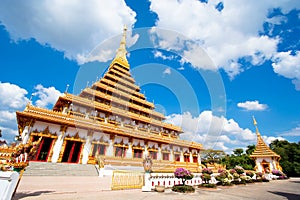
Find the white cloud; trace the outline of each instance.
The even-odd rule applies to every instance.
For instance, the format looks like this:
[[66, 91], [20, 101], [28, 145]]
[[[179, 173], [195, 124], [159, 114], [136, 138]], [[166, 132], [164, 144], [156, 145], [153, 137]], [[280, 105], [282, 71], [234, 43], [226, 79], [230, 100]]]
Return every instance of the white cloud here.
[[0, 129], [2, 130], [2, 138], [6, 140], [8, 143], [14, 141], [15, 136], [19, 133], [18, 132], [17, 129], [7, 128], [9, 127], [4, 127], [0, 125]]
[[29, 100], [26, 96], [29, 93], [24, 89], [22, 88], [17, 85], [10, 83], [4, 83], [0, 82], [0, 129], [2, 130], [3, 138], [9, 141], [13, 141], [14, 136], [18, 133], [17, 132], [16, 111], [24, 109]]
[[[66, 57], [71, 59], [75, 59], [79, 62], [82, 62], [92, 49], [100, 43], [109, 38], [121, 33], [124, 24], [130, 28], [135, 22], [135, 12], [130, 9], [123, 0], [116, 1], [106, 0], [99, 1], [93, 0], [87, 2], [83, 0], [76, 1], [72, 0], [37, 1], [33, 0], [23, 1], [15, 1], [15, 3], [9, 0], [2, 0], [0, 3], [0, 20], [10, 34], [11, 38], [15, 41], [21, 40], [25, 40], [33, 38], [40, 43], [44, 45], [46, 44], [57, 50], [64, 52]], [[111, 59], [113, 54], [109, 54], [105, 59]]]
[[268, 136], [270, 137], [266, 136], [262, 136], [263, 139], [265, 143], [269, 145], [271, 143], [275, 140], [281, 140], [279, 141], [285, 140], [286, 140], [286, 139], [282, 137], [278, 137]]
[[233, 148], [244, 147], [250, 144], [256, 144], [256, 135], [250, 130], [241, 128], [238, 123], [231, 119], [227, 119], [223, 117], [214, 116], [211, 111], [204, 111], [197, 117], [192, 117], [191, 113], [187, 112], [181, 115], [179, 114], [173, 114], [167, 117], [167, 121], [174, 124], [183, 127], [184, 132], [180, 137], [187, 140], [194, 141], [198, 142], [203, 144], [205, 148], [212, 148], [216, 149], [219, 148], [225, 151], [230, 152]]
[[50, 105], [52, 105], [57, 101], [58, 97], [62, 95], [62, 93], [61, 92], [57, 90], [53, 87], [45, 88], [40, 84], [35, 87], [35, 91], [36, 90], [38, 91], [33, 94], [36, 96], [38, 96], [39, 99], [36, 101], [35, 100], [35, 104], [39, 107], [44, 107], [44, 108]]
[[[220, 149], [225, 151], [230, 154], [234, 149], [239, 148], [244, 148], [249, 145], [256, 144], [256, 140], [257, 138], [256, 134], [249, 129], [240, 127], [238, 123], [233, 119], [228, 119], [222, 116], [220, 117], [216, 116], [210, 111], [204, 111], [197, 117], [193, 117], [191, 113], [187, 112], [181, 115], [179, 114], [174, 114], [167, 116], [167, 121], [175, 125], [181, 126], [184, 132], [184, 133], [180, 135], [181, 138], [186, 140], [198, 142], [203, 144], [204, 148]], [[268, 144], [272, 141], [276, 139], [283, 140], [283, 137], [263, 136], [264, 141]]]
[[165, 55], [160, 51], [155, 50], [154, 52], [153, 50], [154, 58], [162, 58], [164, 60], [171, 60], [175, 59], [175, 56], [172, 55], [168, 56]]
[[300, 51], [296, 51], [295, 55], [292, 55], [292, 52], [290, 51], [286, 52], [280, 52], [275, 55], [273, 59], [274, 63], [272, 63], [273, 68], [275, 72], [287, 78], [292, 79], [292, 81], [295, 86], [296, 90], [300, 90]]
[[292, 129], [281, 134], [279, 135], [286, 136], [294, 136], [299, 137], [300, 135], [300, 125], [297, 127]]
[[[194, 0], [176, 1], [171, 0], [165, 1], [155, 0], [151, 0], [150, 9], [158, 15], [157, 27], [163, 29], [167, 29], [181, 34], [185, 37], [194, 41], [205, 50], [212, 59], [216, 66], [212, 65], [207, 65], [207, 63], [199, 58], [199, 48], [195, 47], [196, 43], [186, 47], [184, 54], [186, 60], [191, 63], [197, 68], [213, 70], [223, 68], [231, 78], [243, 71], [238, 63], [240, 58], [246, 58], [254, 65], [258, 65], [272, 58], [273, 54], [277, 52], [277, 45], [281, 39], [278, 38], [271, 38], [265, 35], [259, 35], [262, 31], [263, 27], [263, 23], [267, 20], [267, 16], [272, 8], [281, 8], [284, 14], [295, 8], [300, 8], [298, 1], [270, 1], [255, 2], [243, 0], [237, 2], [232, 0], [223, 0], [224, 8], [221, 12], [214, 7], [221, 1], [211, 0], [207, 3], [203, 3]], [[159, 46], [168, 50], [177, 50], [181, 48], [185, 45], [185, 40], [159, 32], [158, 34], [160, 39], [158, 43]], [[273, 23], [279, 23], [277, 19], [273, 19]]]
[[[2, 128], [3, 138], [10, 142], [13, 141], [14, 136], [18, 133], [16, 115], [16, 111], [22, 111], [25, 107], [29, 100], [25, 95], [29, 94], [26, 90], [22, 88], [17, 85], [10, 83], [0, 83], [0, 97], [1, 95], [0, 102], [0, 130]], [[36, 99], [36, 101], [32, 103], [37, 106], [44, 107], [50, 106], [55, 103], [58, 97], [63, 94], [61, 93], [53, 87], [46, 88], [39, 84], [35, 87], [36, 93], [35, 91], [34, 95], [38, 96], [32, 99]]]
[[251, 101], [241, 102], [237, 104], [238, 107], [243, 108], [246, 110], [251, 111], [262, 111], [267, 109], [269, 107], [265, 104], [260, 104], [259, 101], [255, 100], [256, 101]]
[[171, 69], [169, 67], [167, 68], [163, 71], [163, 74], [167, 74], [170, 75], [171, 73]]
[[11, 108], [16, 109], [24, 107], [28, 101], [28, 100], [25, 96], [28, 92], [24, 89], [14, 84], [8, 83], [4, 83], [0, 82], [0, 97], [1, 95], [0, 102], [0, 109]]
[[11, 120], [15, 119], [15, 113], [14, 112], [10, 112], [6, 110], [7, 111], [0, 111], [0, 116], [3, 118], [0, 118], [0, 123], [2, 121]]

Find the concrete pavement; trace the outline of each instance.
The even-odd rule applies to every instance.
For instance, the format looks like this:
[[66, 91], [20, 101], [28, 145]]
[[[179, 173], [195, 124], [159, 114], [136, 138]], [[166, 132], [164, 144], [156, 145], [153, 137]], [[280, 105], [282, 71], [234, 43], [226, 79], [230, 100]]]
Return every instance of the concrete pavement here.
[[243, 185], [228, 187], [218, 187], [218, 189], [196, 189], [196, 193], [184, 194], [176, 193], [168, 189], [164, 193], [150, 192], [142, 192], [140, 189], [130, 190], [109, 191], [110, 180], [109, 177], [102, 179], [98, 177], [59, 177], [23, 176], [14, 199], [30, 200], [41, 199], [54, 200], [58, 199], [71, 200], [77, 199], [84, 200], [96, 199], [119, 200], [127, 199], [144, 200], [160, 200], [164, 199], [181, 200], [199, 199], [206, 200], [211, 200], [215, 199], [222, 200], [228, 199], [232, 200], [243, 199], [268, 199], [272, 200], [283, 199], [287, 199], [291, 200], [296, 199], [300, 199], [300, 178], [293, 178], [286, 180], [282, 180], [272, 181], [268, 183], [258, 183]]

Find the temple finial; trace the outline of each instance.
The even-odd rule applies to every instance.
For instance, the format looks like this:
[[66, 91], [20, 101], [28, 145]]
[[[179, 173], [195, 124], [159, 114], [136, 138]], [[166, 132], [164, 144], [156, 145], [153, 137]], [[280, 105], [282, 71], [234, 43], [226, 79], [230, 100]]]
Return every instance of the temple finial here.
[[125, 59], [127, 62], [126, 56], [127, 52], [126, 47], [126, 34], [127, 28], [128, 27], [124, 26], [123, 31], [122, 40], [121, 38], [120, 46], [117, 51], [116, 55], [116, 59], [117, 58]]
[[260, 135], [259, 131], [258, 130], [256, 119], [255, 120], [254, 116], [252, 116], [253, 120], [253, 123], [256, 129], [256, 134], [259, 135]]

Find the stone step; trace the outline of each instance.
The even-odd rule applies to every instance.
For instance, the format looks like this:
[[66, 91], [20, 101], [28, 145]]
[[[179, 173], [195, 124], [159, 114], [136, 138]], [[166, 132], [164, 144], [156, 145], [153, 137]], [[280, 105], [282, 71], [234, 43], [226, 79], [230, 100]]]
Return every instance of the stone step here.
[[59, 163], [39, 162], [30, 162], [23, 175], [26, 176], [98, 176], [98, 172], [95, 166], [93, 165], [83, 164]]

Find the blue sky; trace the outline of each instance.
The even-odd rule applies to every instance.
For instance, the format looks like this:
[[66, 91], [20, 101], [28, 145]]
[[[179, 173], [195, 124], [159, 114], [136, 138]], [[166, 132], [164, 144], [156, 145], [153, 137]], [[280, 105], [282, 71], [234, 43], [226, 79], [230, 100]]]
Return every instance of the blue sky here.
[[62, 2], [32, 1], [13, 1], [3, 0], [0, 4], [0, 125], [4, 139], [11, 141], [17, 131], [15, 111], [23, 110], [31, 95], [34, 105], [51, 109], [58, 96], [64, 92], [68, 83], [70, 86], [68, 91], [75, 94], [101, 77], [114, 56], [120, 41], [123, 25], [127, 25], [128, 29], [127, 39], [128, 57], [132, 74], [148, 100], [155, 103], [157, 109], [165, 114], [169, 122], [182, 126], [185, 132], [181, 138], [202, 143], [207, 148], [223, 149], [228, 152], [235, 148], [244, 148], [248, 145], [256, 143], [255, 130], [252, 120], [252, 115], [256, 117], [260, 131], [267, 143], [275, 139], [284, 139], [298, 143], [300, 135], [300, 4], [297, 0], [275, 2], [271, 1], [256, 2], [223, 0], [199, 1], [194, 0], [178, 1], [173, 0], [163, 1], [156, 0], [124, 1], [75, 1], [67, 0]]

